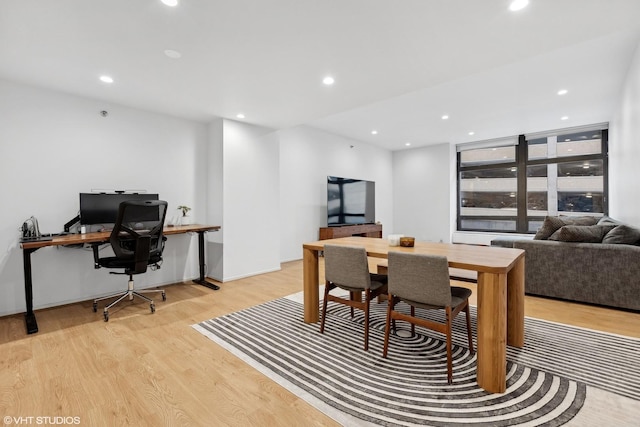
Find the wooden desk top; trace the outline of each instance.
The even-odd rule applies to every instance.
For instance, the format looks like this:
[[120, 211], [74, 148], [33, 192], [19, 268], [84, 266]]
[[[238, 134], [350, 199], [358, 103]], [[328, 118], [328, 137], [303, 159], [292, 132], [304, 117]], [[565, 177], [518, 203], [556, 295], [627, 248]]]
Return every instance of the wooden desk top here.
[[[49, 240], [22, 242], [21, 245], [22, 249], [37, 249], [43, 247], [52, 246], [71, 245], [89, 243], [108, 242], [111, 231], [105, 231], [103, 232], [96, 232], [81, 234], [68, 234], [59, 236], [55, 236]], [[182, 234], [192, 232], [213, 231], [217, 231], [222, 227], [218, 226], [193, 224], [194, 225], [185, 225], [165, 227], [163, 231], [164, 235]]]
[[388, 239], [360, 237], [346, 237], [344, 238], [322, 240], [303, 244], [303, 248], [318, 251], [323, 250], [325, 244], [331, 244], [366, 247], [368, 256], [380, 258], [388, 258], [389, 251], [397, 251], [413, 253], [421, 253], [446, 256], [450, 267], [496, 274], [506, 274], [523, 255], [525, 250], [499, 247], [458, 244], [415, 242], [415, 247], [389, 246]]

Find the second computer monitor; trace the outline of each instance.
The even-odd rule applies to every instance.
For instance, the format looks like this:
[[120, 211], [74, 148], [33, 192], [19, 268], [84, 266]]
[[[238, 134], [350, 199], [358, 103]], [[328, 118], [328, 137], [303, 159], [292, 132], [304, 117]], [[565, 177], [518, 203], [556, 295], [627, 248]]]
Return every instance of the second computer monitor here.
[[[136, 193], [80, 193], [80, 223], [83, 225], [107, 225], [116, 223], [120, 203], [124, 201], [135, 200], [159, 200], [158, 194]], [[146, 220], [150, 221], [157, 220], [157, 217], [153, 218], [141, 218], [142, 221]]]

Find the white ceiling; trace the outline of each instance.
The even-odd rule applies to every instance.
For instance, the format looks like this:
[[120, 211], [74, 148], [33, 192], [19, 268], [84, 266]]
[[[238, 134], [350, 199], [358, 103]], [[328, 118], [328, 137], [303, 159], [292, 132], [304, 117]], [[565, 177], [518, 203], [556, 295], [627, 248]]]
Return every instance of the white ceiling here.
[[[169, 8], [157, 0], [1, 0], [0, 5], [0, 78], [21, 82], [124, 105], [201, 121], [244, 113], [247, 122], [279, 129], [305, 124], [393, 150], [445, 142], [456, 143], [607, 121], [620, 98], [621, 87], [640, 37], [640, 0], [532, 0], [528, 8], [515, 13], [508, 10], [509, 0], [180, 0], [179, 7]], [[320, 80], [329, 73], [337, 79], [335, 85], [327, 88]], [[100, 74], [109, 74], [116, 80], [111, 86], [98, 81]], [[180, 51], [180, 60], [164, 56], [165, 49]], [[563, 87], [570, 91], [562, 98], [555, 93]]]

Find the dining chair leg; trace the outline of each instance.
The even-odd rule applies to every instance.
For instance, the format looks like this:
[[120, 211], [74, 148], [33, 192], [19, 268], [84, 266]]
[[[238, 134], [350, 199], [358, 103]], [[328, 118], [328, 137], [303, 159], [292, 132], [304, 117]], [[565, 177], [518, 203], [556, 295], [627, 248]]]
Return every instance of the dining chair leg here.
[[364, 350], [366, 351], [368, 350], [369, 332], [369, 318], [370, 298], [371, 294], [370, 289], [366, 289], [365, 292], [364, 318]]
[[449, 384], [453, 383], [452, 382], [452, 335], [451, 331], [452, 327], [451, 328], [452, 321], [451, 317], [452, 317], [451, 307], [449, 305], [446, 309], [446, 340], [447, 362], [447, 379]]
[[[391, 326], [391, 328], [394, 333], [396, 332], [396, 321], [395, 319], [391, 319], [392, 328]], [[389, 305], [393, 299], [393, 296], [390, 294], [388, 294], [387, 300], [387, 304]]]
[[331, 286], [328, 280], [325, 284], [324, 298], [323, 300], [322, 317], [321, 322], [320, 333], [324, 333], [325, 322], [326, 318], [327, 306], [329, 293]]
[[[411, 323], [411, 333], [412, 337], [415, 336], [415, 324], [413, 323]], [[415, 307], [412, 305], [410, 309], [411, 317], [414, 317], [415, 319]]]
[[[387, 358], [389, 339], [392, 320], [391, 318], [394, 306], [395, 298], [390, 294], [387, 304], [387, 311], [385, 329], [385, 333], [383, 349], [383, 358]], [[395, 320], [393, 320], [394, 326], [395, 331]]]
[[[350, 292], [350, 300], [352, 301], [356, 301], [357, 292], [352, 292], [354, 291]], [[351, 318], [353, 319], [354, 315], [354, 307], [350, 307]]]
[[466, 316], [467, 330], [468, 340], [470, 353], [473, 354], [474, 352], [472, 333], [470, 317], [469, 305], [467, 300], [464, 310]]

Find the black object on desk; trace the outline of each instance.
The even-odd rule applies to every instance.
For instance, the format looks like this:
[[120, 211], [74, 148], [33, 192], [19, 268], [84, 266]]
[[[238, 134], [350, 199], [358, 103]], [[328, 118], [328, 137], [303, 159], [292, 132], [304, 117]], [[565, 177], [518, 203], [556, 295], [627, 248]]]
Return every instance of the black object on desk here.
[[80, 221], [80, 215], [78, 215], [72, 219], [65, 224], [64, 227], [63, 226], [65, 232], [70, 232], [70, 228], [74, 225]]
[[47, 234], [43, 235], [30, 237], [23, 237], [20, 239], [20, 243], [31, 242], [45, 241], [49, 241], [53, 239], [53, 236], [49, 234]]

